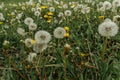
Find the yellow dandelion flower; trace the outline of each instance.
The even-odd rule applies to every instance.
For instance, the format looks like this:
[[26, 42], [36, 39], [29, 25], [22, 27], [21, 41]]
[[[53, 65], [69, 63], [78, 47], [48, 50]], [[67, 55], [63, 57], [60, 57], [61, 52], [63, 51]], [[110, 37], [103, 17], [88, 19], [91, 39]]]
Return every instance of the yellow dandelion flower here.
[[63, 35], [65, 36], [63, 37], [69, 37], [70, 36], [69, 33], [67, 33]]
[[73, 8], [77, 5], [73, 4], [72, 3], [71, 8]]
[[44, 15], [44, 18], [48, 18], [48, 15]]
[[12, 15], [12, 18], [14, 18], [16, 17]]
[[48, 16], [48, 18], [53, 18], [53, 16]]
[[32, 4], [32, 7], [35, 7], [36, 5], [37, 4]]
[[36, 41], [32, 39], [31, 42], [33, 44], [37, 43], [36, 42]]
[[104, 16], [99, 16], [98, 18], [100, 19], [104, 19]]
[[49, 7], [47, 6], [40, 6], [41, 9], [45, 9]]
[[11, 16], [11, 14], [9, 13], [6, 15]]
[[61, 6], [57, 6], [57, 8], [61, 8]]
[[0, 22], [0, 25], [4, 23], [2, 22]]
[[83, 53], [82, 53], [79, 55], [83, 57], [88, 56], [87, 54]]
[[53, 16], [55, 14], [53, 12], [49, 12], [47, 13], [49, 16]]
[[51, 23], [53, 21], [50, 19], [46, 21], [49, 23]]
[[68, 32], [70, 30], [69, 27], [65, 26], [64, 29]]

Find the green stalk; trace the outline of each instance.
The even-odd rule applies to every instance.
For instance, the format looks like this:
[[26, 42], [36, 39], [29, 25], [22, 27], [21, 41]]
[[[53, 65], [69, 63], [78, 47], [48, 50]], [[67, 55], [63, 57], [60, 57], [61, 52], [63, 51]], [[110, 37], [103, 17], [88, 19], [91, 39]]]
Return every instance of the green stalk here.
[[106, 51], [107, 47], [108, 39], [107, 36], [104, 41], [104, 46], [103, 51], [101, 55], [101, 57], [104, 61], [104, 55]]

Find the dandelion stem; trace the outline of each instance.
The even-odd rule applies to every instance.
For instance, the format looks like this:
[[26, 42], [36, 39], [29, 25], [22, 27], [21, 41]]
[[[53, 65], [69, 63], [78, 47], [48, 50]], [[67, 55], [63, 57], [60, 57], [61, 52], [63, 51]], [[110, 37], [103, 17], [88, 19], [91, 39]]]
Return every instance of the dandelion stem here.
[[107, 48], [108, 38], [106, 37], [104, 41], [104, 46], [103, 51], [101, 55], [101, 56], [104, 61], [104, 55]]
[[63, 53], [62, 54], [63, 60], [63, 64], [64, 68], [63, 66], [64, 70], [64, 76], [65, 80], [68, 80], [66, 74], [67, 73], [66, 70], [66, 60], [65, 53], [67, 52], [65, 48]]

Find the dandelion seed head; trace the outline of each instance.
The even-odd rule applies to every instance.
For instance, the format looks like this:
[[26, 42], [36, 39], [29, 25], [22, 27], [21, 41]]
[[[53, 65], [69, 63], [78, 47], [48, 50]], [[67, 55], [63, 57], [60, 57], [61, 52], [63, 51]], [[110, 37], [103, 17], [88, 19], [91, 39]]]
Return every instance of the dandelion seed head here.
[[64, 36], [66, 32], [64, 28], [58, 27], [54, 30], [54, 37], [57, 38], [64, 38]]
[[37, 43], [47, 43], [51, 40], [51, 36], [50, 33], [46, 32], [48, 31], [41, 30], [39, 32], [38, 30], [35, 34], [35, 39]]
[[37, 55], [36, 53], [29, 53], [28, 58], [27, 56], [27, 61], [30, 62], [32, 62]]
[[33, 50], [37, 53], [41, 53], [42, 52], [48, 47], [46, 43], [37, 43], [33, 45]]
[[32, 24], [34, 20], [32, 18], [28, 17], [26, 19], [25, 17], [24, 23], [27, 25], [31, 24], [31, 22]]
[[32, 24], [29, 24], [28, 28], [29, 26], [29, 30], [36, 30], [37, 29], [37, 25], [34, 23], [30, 23]]
[[99, 25], [98, 30], [99, 34], [100, 34], [105, 37], [109, 37], [114, 36], [118, 33], [118, 26], [113, 22], [109, 20], [110, 21], [106, 20], [104, 22]]

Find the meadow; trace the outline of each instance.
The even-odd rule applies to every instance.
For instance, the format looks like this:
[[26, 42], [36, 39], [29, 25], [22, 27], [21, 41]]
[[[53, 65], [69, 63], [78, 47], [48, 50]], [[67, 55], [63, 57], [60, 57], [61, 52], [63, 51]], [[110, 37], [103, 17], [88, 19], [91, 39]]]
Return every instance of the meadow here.
[[10, 0], [12, 1], [4, 0], [5, 1], [0, 0], [0, 80], [120, 80], [120, 22], [120, 0], [29, 0]]

